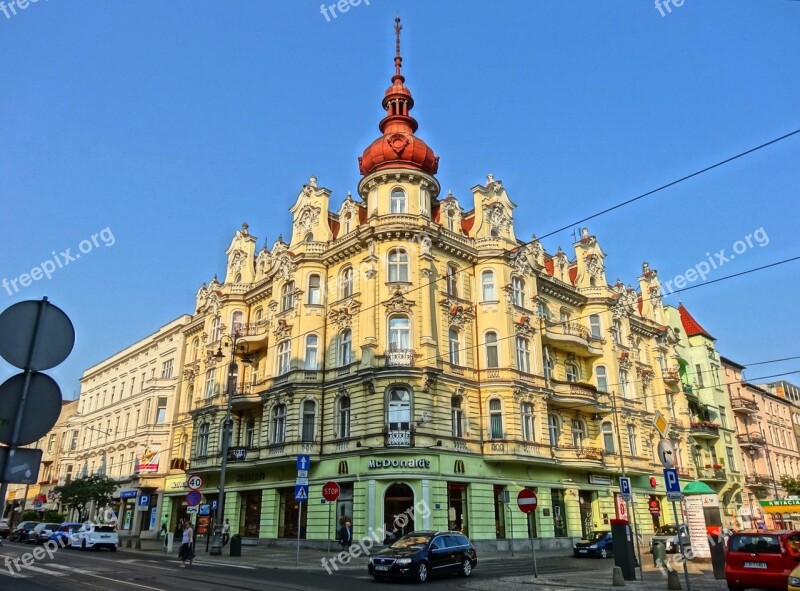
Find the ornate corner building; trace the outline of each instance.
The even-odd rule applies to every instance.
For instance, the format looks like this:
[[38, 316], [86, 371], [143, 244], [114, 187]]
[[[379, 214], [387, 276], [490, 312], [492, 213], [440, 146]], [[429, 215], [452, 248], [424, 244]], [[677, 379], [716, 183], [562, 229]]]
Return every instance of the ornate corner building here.
[[[333, 479], [341, 485], [333, 527], [350, 518], [356, 537], [378, 529], [445, 528], [462, 530], [476, 540], [500, 545], [530, 535], [514, 501], [521, 488], [535, 488], [540, 502], [529, 532], [557, 547], [614, 519], [616, 479], [623, 471], [633, 479], [637, 521], [644, 534], [663, 521], [664, 490], [652, 421], [657, 410], [669, 420], [683, 478], [698, 475], [690, 456], [691, 414], [676, 347], [680, 343], [662, 303], [658, 273], [644, 262], [636, 287], [606, 280], [604, 251], [586, 227], [568, 252], [546, 253], [539, 240], [520, 241], [515, 234], [515, 205], [502, 182], [490, 174], [463, 204], [453, 193], [442, 196], [437, 178], [438, 156], [417, 134], [413, 97], [402, 73], [398, 25], [394, 75], [382, 101], [381, 135], [362, 153], [357, 191], [332, 210], [331, 191], [310, 178], [292, 208], [292, 236], [260, 250], [246, 223], [231, 239], [223, 281], [216, 276], [198, 290], [193, 318], [183, 328], [182, 390], [174, 412], [172, 475], [164, 485], [171, 521], [185, 514], [185, 467], [203, 477], [205, 502], [213, 504], [218, 494], [223, 425], [229, 394], [232, 407], [224, 518], [244, 537], [272, 540], [297, 537], [322, 540], [329, 539], [329, 507], [322, 503], [322, 484]], [[297, 454], [311, 455], [309, 500], [299, 520], [294, 484]], [[412, 507], [417, 510], [402, 526], [394, 518]]]

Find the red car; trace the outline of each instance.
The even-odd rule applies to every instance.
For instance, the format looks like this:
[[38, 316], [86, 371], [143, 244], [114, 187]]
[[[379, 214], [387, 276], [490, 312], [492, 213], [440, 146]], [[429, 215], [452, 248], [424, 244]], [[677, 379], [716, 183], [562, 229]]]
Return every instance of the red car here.
[[800, 531], [776, 531], [756, 530], [737, 532], [731, 535], [728, 540], [725, 571], [727, 585], [730, 591], [742, 591], [749, 588], [786, 591], [790, 572], [800, 563]]

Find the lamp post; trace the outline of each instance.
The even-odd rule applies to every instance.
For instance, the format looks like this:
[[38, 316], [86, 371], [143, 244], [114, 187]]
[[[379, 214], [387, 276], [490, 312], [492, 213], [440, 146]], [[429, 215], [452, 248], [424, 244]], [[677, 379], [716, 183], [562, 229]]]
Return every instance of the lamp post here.
[[[232, 412], [233, 378], [238, 375], [238, 368], [236, 360], [238, 342], [241, 336], [237, 326], [232, 335], [228, 337], [231, 341], [231, 360], [228, 366], [226, 386], [227, 394], [227, 402], [226, 415], [223, 424], [220, 477], [217, 506], [214, 517], [214, 529], [210, 549], [210, 555], [222, 555], [222, 520], [224, 516], [224, 502], [226, 474], [229, 446], [230, 430], [232, 426]], [[220, 345], [213, 357], [218, 360], [222, 360], [224, 356]], [[251, 361], [246, 348], [242, 360], [245, 365], [249, 365]]]

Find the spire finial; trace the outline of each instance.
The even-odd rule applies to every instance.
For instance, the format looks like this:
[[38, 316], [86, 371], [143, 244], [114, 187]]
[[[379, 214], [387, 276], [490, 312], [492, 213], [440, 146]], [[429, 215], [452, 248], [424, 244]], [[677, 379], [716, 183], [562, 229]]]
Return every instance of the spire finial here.
[[402, 64], [402, 60], [400, 46], [400, 36], [402, 28], [400, 16], [396, 16], [395, 20], [396, 44], [396, 49], [395, 64], [396, 70], [395, 77], [402, 77], [401, 70]]

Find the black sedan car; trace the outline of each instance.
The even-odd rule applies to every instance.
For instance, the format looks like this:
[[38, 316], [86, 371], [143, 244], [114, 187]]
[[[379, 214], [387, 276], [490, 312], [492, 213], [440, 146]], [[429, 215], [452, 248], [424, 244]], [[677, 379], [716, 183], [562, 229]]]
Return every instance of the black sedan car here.
[[477, 552], [474, 546], [465, 535], [459, 532], [416, 531], [402, 537], [390, 546], [381, 550], [369, 558], [368, 572], [378, 581], [396, 577], [409, 578], [421, 583], [426, 581], [430, 576], [447, 573], [456, 573], [466, 577], [470, 576], [477, 563]]
[[8, 539], [13, 542], [26, 542], [28, 538], [28, 534], [41, 522], [33, 521], [22, 521], [9, 533]]

